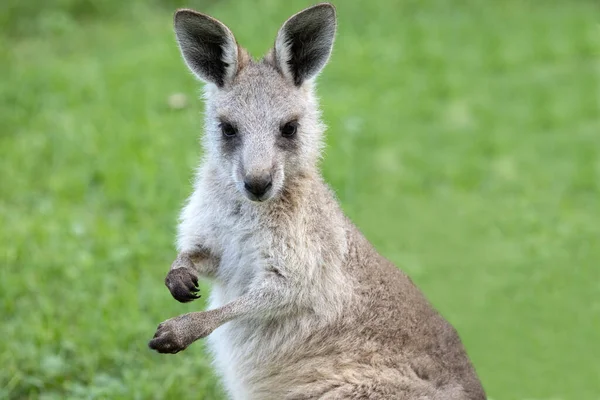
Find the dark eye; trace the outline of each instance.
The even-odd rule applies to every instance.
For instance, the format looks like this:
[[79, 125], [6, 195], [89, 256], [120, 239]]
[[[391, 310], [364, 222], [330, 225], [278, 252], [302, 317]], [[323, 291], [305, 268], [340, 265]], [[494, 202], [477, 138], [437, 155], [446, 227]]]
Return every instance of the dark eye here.
[[227, 137], [232, 137], [236, 135], [237, 131], [235, 127], [231, 124], [227, 122], [221, 122], [220, 125], [221, 130], [223, 135]]
[[295, 135], [297, 131], [298, 126], [298, 122], [294, 120], [295, 121], [290, 121], [283, 125], [280, 130], [283, 137], [291, 137]]

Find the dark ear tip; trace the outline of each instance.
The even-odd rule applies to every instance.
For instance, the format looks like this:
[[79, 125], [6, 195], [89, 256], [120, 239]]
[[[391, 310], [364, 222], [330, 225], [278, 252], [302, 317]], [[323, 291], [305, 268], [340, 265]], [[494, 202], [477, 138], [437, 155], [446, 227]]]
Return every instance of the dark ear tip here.
[[199, 12], [192, 9], [184, 8], [180, 8], [175, 11], [174, 16], [174, 23], [176, 24], [179, 22], [194, 20], [196, 21], [201, 20], [205, 20], [216, 21], [215, 19], [205, 14]]
[[174, 18], [178, 18], [183, 17], [187, 15], [195, 15], [200, 14], [194, 10], [185, 8], [180, 8], [176, 10], [174, 14]]
[[337, 17], [336, 8], [333, 4], [329, 3], [320, 3], [302, 11], [297, 14], [312, 15], [312, 18], [317, 18], [324, 22], [326, 21], [333, 26], [337, 26]]
[[320, 3], [308, 9], [311, 9], [329, 12], [333, 18], [335, 18], [337, 12], [336, 8], [334, 4], [325, 2], [326, 3]]
[[319, 3], [314, 6], [315, 7], [323, 7], [331, 9], [334, 13], [336, 10], [335, 4], [327, 2], [322, 2], [324, 3]]
[[177, 9], [174, 14], [173, 19], [175, 25], [183, 19], [189, 18], [191, 17], [193, 18], [195, 14], [197, 14], [194, 10], [182, 8], [181, 9]]

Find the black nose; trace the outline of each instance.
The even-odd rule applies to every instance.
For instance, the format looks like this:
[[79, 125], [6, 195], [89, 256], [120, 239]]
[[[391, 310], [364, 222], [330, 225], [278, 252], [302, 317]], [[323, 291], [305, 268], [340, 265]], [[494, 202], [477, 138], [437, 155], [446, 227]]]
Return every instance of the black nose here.
[[244, 186], [247, 191], [257, 197], [261, 197], [271, 188], [272, 184], [272, 180], [270, 174], [265, 176], [257, 177], [249, 177], [244, 180]]

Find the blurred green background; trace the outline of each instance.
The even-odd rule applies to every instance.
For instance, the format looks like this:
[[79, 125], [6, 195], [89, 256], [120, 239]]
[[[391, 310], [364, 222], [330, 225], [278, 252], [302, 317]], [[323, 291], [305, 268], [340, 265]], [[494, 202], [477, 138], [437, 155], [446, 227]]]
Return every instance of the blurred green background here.
[[[349, 215], [384, 255], [406, 271], [458, 330], [491, 399], [567, 400], [600, 399], [600, 2], [593, 0], [446, 0], [379, 0], [375, 1], [338, 1], [339, 31], [332, 61], [318, 81], [328, 131], [323, 171]], [[159, 321], [202, 307], [202, 302], [183, 306], [172, 299], [162, 281], [175, 254], [173, 245], [177, 213], [191, 189], [190, 181], [200, 154], [198, 143], [202, 122], [199, 88], [178, 55], [171, 24], [173, 9], [184, 5], [210, 14], [228, 23], [240, 42], [259, 57], [272, 45], [278, 27], [288, 16], [311, 3], [305, 1], [177, 0], [149, 1], [3, 0], [0, 6], [0, 315], [0, 398], [20, 399], [105, 398], [109, 399], [224, 398], [200, 342], [176, 356], [158, 355], [146, 347]], [[186, 95], [189, 105], [181, 110], [170, 107], [167, 99], [176, 92]]]

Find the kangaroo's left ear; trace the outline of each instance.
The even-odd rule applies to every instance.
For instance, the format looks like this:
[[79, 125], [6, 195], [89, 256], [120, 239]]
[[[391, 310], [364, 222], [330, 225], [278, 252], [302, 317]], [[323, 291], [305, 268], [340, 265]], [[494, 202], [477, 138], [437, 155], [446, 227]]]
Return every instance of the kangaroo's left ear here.
[[175, 13], [174, 24], [177, 41], [183, 57], [190, 70], [199, 78], [206, 82], [215, 83], [219, 88], [232, 81], [240, 67], [238, 57], [239, 50], [235, 39], [229, 28], [219, 21], [207, 15], [188, 9], [180, 9]]
[[335, 7], [328, 3], [322, 3], [304, 10], [294, 15], [287, 20], [280, 29], [276, 39], [274, 51], [275, 60], [278, 68], [285, 77], [293, 81], [296, 86], [300, 86], [304, 82], [317, 76], [326, 64], [331, 54], [336, 30], [336, 14]]

